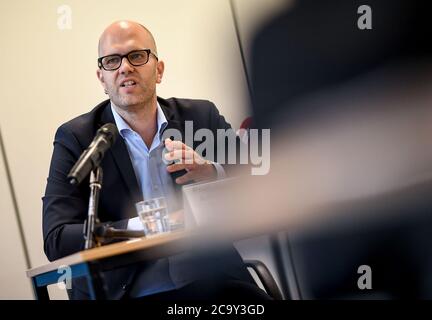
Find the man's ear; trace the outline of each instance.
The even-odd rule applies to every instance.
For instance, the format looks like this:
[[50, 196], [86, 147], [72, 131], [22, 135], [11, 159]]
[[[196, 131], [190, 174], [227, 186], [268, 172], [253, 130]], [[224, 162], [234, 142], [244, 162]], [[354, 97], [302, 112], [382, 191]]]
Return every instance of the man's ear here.
[[157, 74], [156, 83], [161, 83], [164, 71], [165, 65], [164, 67], [164, 62], [160, 60], [160, 61], [157, 62], [157, 69], [156, 67]]
[[104, 89], [105, 90], [106, 90], [105, 83], [102, 71], [99, 69], [97, 69], [96, 72], [98, 78], [100, 82]]

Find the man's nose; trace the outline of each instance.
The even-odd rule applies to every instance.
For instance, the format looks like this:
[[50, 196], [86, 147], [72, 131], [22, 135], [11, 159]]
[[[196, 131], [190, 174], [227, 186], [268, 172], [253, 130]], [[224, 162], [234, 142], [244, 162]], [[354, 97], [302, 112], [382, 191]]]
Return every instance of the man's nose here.
[[133, 64], [132, 66], [127, 58], [128, 57], [124, 57], [123, 56], [122, 61], [119, 71], [121, 74], [128, 73], [132, 72], [134, 69]]

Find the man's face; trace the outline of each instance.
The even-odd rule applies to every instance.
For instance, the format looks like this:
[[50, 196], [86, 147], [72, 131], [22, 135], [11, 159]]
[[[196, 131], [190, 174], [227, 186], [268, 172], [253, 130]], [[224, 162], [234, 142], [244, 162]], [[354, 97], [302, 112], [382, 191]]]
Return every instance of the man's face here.
[[[148, 62], [140, 66], [134, 66], [124, 57], [119, 69], [112, 71], [107, 71], [103, 69], [97, 70], [97, 75], [102, 85], [115, 105], [123, 109], [127, 109], [133, 106], [144, 106], [156, 96], [156, 83], [160, 83], [163, 75], [163, 61], [157, 61], [154, 55], [150, 54]], [[143, 27], [121, 23], [117, 26], [109, 27], [104, 33], [101, 38], [99, 54], [100, 57], [113, 54], [125, 55], [134, 50], [151, 49], [155, 53], [155, 46], [151, 36], [147, 32]], [[123, 84], [127, 81], [127, 85]]]

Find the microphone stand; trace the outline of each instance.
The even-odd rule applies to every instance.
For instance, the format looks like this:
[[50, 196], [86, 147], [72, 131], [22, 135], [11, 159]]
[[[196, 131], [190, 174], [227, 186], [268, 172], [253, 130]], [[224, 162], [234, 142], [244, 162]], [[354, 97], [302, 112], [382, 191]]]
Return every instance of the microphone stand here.
[[95, 224], [99, 224], [98, 213], [98, 206], [100, 191], [102, 187], [103, 173], [102, 167], [98, 166], [91, 171], [89, 184], [90, 188], [90, 193], [88, 211], [88, 217], [84, 224], [84, 228], [85, 250], [90, 249], [101, 245], [101, 240], [108, 239], [124, 239], [142, 237], [145, 235], [143, 231], [133, 231], [125, 229], [116, 229], [112, 227], [102, 226], [95, 228]]
[[95, 223], [99, 222], [97, 215], [99, 196], [102, 186], [103, 172], [102, 167], [98, 166], [90, 172], [90, 184], [89, 182], [90, 189], [90, 193], [88, 211], [88, 217], [84, 226], [85, 249], [89, 249], [100, 245], [94, 234]]

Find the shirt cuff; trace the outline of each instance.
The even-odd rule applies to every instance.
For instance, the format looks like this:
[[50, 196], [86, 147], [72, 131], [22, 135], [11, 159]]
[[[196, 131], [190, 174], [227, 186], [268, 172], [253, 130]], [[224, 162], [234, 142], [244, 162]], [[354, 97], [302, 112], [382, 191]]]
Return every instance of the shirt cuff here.
[[219, 164], [215, 162], [211, 162], [215, 168], [217, 172], [217, 179], [224, 179], [226, 176], [225, 170], [223, 169], [222, 165]]
[[136, 231], [140, 231], [144, 229], [139, 217], [135, 217], [135, 218], [128, 219], [127, 230]]

